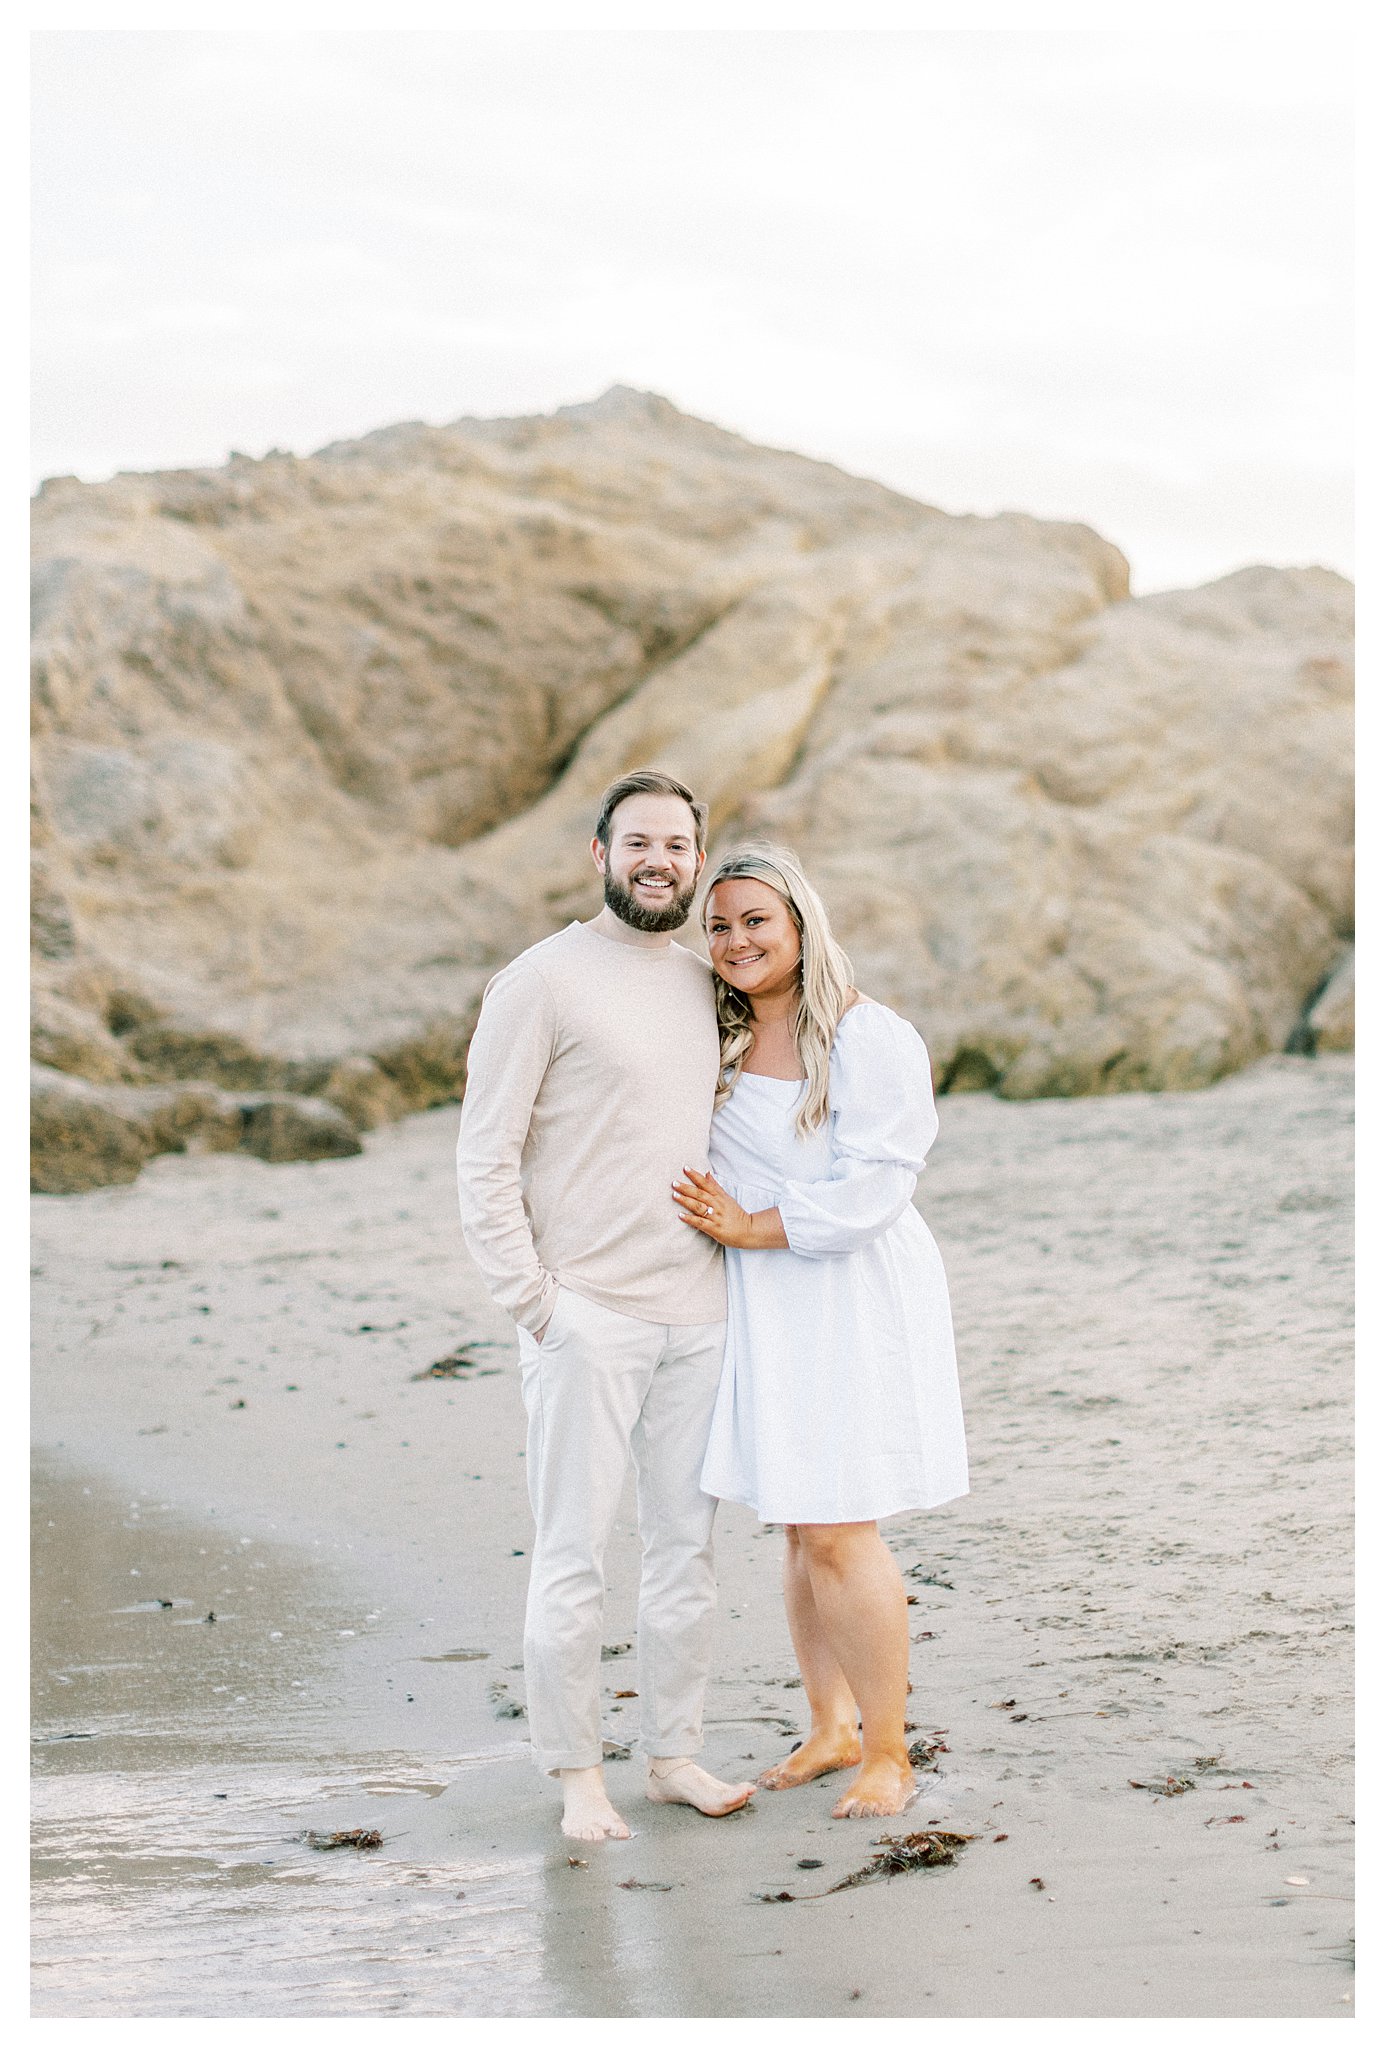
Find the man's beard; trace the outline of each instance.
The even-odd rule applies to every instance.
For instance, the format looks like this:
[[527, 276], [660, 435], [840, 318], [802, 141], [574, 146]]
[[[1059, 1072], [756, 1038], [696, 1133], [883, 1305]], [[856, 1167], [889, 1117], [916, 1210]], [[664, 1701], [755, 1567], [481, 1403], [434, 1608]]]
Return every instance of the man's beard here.
[[649, 933], [667, 932], [683, 926], [687, 921], [696, 892], [696, 879], [680, 893], [675, 885], [675, 893], [662, 908], [648, 906], [639, 901], [608, 869], [604, 877], [604, 897], [607, 907], [632, 929]]

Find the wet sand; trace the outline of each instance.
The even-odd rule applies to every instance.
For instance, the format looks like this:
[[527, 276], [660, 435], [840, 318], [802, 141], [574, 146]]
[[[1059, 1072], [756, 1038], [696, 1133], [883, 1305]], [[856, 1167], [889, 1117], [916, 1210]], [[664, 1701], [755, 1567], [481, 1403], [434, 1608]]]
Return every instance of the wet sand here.
[[[1274, 1059], [1203, 1094], [1020, 1104], [954, 1096], [919, 1197], [951, 1273], [973, 1464], [968, 1500], [886, 1525], [915, 1597], [912, 1715], [949, 1744], [902, 1829], [939, 1825], [975, 1836], [954, 1865], [787, 1904], [760, 1893], [820, 1891], [866, 1862], [882, 1824], [830, 1821], [838, 1780], [774, 1796], [721, 1823], [643, 1802], [638, 1757], [609, 1768], [636, 1838], [570, 1858], [516, 1718], [498, 1718], [490, 1690], [521, 1701], [520, 1626], [530, 1533], [514, 1343], [462, 1253], [450, 1178], [455, 1112], [439, 1111], [373, 1135], [362, 1159], [273, 1167], [239, 1155], [159, 1159], [134, 1187], [36, 1201], [36, 2013], [47, 2016], [866, 2016], [1343, 2016], [1350, 2006], [1349, 1216], [1350, 1061]], [[705, 1761], [752, 1775], [793, 1741], [802, 1703], [778, 1597], [780, 1537], [731, 1507], [718, 1520], [722, 1602]], [[606, 1641], [633, 1641], [635, 1546], [629, 1500], [614, 1545]], [[632, 1656], [606, 1663], [609, 1733], [634, 1717]], [[380, 1850], [316, 1852], [302, 1831], [378, 1827]], [[480, 1344], [464, 1379], [414, 1378], [466, 1337]]]

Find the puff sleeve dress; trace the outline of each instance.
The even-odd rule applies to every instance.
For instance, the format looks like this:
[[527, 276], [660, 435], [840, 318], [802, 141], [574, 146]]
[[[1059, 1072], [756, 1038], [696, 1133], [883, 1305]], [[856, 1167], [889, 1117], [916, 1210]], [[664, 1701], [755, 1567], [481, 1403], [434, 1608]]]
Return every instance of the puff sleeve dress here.
[[710, 1150], [711, 1172], [747, 1211], [779, 1208], [790, 1249], [726, 1252], [728, 1315], [725, 1361], [702, 1476], [705, 1492], [751, 1506], [765, 1523], [870, 1521], [898, 1512], [935, 1506], [968, 1491], [967, 1461], [947, 1284], [938, 1248], [911, 1200], [937, 1125], [927, 1051], [914, 1028], [882, 1005], [863, 1001], [846, 1011], [830, 1055], [828, 1119], [806, 1141], [794, 1128], [804, 1083], [744, 1073], [714, 1118]]

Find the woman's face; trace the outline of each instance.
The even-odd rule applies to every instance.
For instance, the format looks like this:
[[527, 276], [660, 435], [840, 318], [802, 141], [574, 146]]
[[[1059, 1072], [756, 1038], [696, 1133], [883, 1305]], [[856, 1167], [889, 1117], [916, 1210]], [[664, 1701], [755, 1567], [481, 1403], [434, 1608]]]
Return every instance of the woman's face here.
[[737, 878], [718, 883], [709, 896], [706, 925], [711, 961], [718, 976], [750, 999], [777, 996], [796, 987], [801, 956], [801, 936], [785, 901], [769, 883], [752, 878]]

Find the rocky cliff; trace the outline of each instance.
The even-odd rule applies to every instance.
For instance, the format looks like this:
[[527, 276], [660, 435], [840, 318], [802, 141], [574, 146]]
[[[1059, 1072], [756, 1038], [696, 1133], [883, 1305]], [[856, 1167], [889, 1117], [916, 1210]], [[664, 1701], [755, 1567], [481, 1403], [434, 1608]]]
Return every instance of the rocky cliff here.
[[47, 482], [35, 504], [35, 1180], [56, 1192], [131, 1177], [157, 1149], [242, 1145], [271, 1158], [351, 1151], [370, 1124], [459, 1094], [467, 1038], [487, 975], [525, 944], [599, 902], [585, 850], [596, 794], [622, 768], [661, 764], [709, 798], [716, 841], [769, 835], [795, 845], [821, 886], [865, 988], [908, 1014], [929, 1041], [940, 1088], [993, 1087], [1010, 1096], [1201, 1085], [1269, 1050], [1349, 1037], [1349, 985], [1338, 971], [1351, 935], [1350, 586], [1328, 571], [1248, 569], [1200, 590], [1131, 599], [1124, 558], [1088, 528], [1023, 517], [953, 518], [819, 463], [754, 446], [647, 395], [620, 390], [548, 418], [398, 426], [302, 459], [276, 454], [208, 470]]

